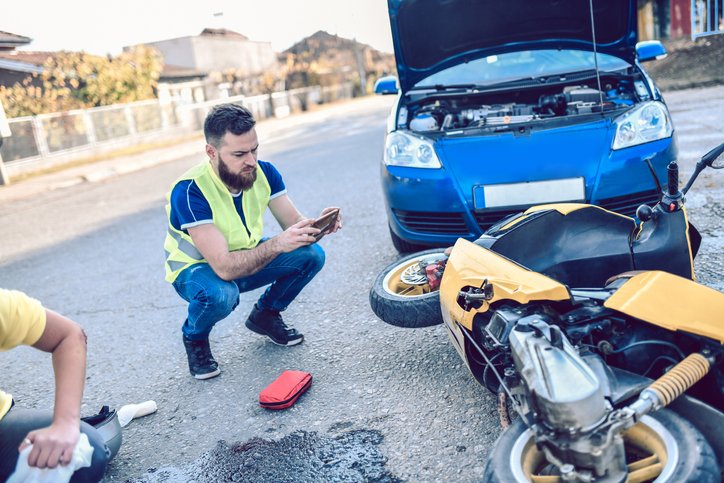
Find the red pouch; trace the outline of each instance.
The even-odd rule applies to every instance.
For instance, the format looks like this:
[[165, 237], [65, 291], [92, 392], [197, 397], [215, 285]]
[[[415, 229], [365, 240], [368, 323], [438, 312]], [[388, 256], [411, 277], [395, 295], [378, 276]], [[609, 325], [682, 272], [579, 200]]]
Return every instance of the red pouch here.
[[296, 401], [312, 384], [312, 375], [307, 372], [292, 370], [287, 370], [260, 392], [259, 398], [259, 402], [262, 407], [275, 410], [288, 408], [293, 405]]

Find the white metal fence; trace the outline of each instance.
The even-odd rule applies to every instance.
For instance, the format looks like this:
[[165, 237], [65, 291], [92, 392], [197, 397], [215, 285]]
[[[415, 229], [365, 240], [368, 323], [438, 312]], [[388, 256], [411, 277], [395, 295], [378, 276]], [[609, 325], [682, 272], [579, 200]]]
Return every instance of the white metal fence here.
[[172, 98], [165, 102], [155, 100], [34, 116], [8, 119], [12, 136], [5, 138], [0, 150], [0, 157], [8, 169], [41, 167], [55, 159], [69, 159], [81, 152], [92, 156], [94, 148], [129, 146], [150, 138], [174, 137], [201, 130], [206, 115], [213, 105], [224, 103], [237, 103], [248, 108], [258, 120], [275, 116], [280, 117], [308, 109], [311, 105], [331, 102], [352, 97], [353, 91], [351, 83], [328, 87], [315, 86], [250, 97], [238, 96], [199, 103], [185, 103], [179, 98]]
[[691, 33], [692, 39], [717, 34], [724, 33], [724, 14], [722, 11], [724, 7], [722, 0], [692, 0], [691, 5]]

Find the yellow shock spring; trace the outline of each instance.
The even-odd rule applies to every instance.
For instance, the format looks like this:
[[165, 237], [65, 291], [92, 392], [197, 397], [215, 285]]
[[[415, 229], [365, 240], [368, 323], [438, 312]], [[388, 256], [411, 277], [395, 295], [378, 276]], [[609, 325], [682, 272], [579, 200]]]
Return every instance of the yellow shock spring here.
[[672, 369], [649, 386], [647, 389], [655, 392], [662, 406], [666, 406], [671, 402], [681, 395], [707, 374], [710, 368], [710, 363], [703, 355], [696, 353], [692, 353]]

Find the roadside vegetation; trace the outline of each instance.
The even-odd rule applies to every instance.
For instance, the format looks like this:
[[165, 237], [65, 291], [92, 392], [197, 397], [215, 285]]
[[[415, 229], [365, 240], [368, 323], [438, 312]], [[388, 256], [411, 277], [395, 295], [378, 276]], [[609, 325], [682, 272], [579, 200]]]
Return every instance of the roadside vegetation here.
[[162, 58], [154, 49], [140, 45], [127, 50], [115, 57], [94, 55], [83, 52], [68, 52], [62, 51], [49, 56], [43, 65], [42, 73], [30, 75], [21, 83], [8, 87], [0, 86], [0, 101], [5, 107], [8, 117], [18, 117], [35, 115], [44, 113], [65, 111], [152, 99], [156, 97], [157, 84], [163, 65]]

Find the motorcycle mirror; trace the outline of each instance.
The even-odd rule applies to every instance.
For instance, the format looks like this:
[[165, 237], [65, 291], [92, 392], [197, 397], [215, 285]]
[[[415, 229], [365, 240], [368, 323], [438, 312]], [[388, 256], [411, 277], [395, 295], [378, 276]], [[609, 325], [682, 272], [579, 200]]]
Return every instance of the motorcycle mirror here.
[[702, 157], [702, 162], [707, 165], [715, 169], [719, 169], [724, 168], [724, 142], [718, 146], [710, 151]]
[[724, 168], [724, 143], [723, 143], [706, 153], [696, 165], [694, 172], [684, 188], [681, 191], [686, 194], [696, 178], [703, 169], [708, 166], [717, 169]]

